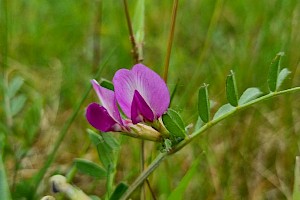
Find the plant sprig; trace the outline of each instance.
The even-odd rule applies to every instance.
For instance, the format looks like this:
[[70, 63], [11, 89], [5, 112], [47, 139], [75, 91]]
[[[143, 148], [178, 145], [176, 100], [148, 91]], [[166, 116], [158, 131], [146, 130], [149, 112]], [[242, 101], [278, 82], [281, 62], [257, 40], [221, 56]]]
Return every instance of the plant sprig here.
[[249, 88], [242, 94], [240, 99], [237, 93], [237, 85], [235, 81], [235, 77], [233, 72], [231, 71], [229, 76], [227, 77], [226, 86], [226, 92], [229, 103], [222, 106], [220, 108], [215, 114], [212, 120], [209, 120], [210, 109], [208, 96], [207, 85], [200, 88], [199, 97], [199, 101], [204, 101], [198, 103], [198, 107], [200, 104], [201, 106], [205, 105], [205, 109], [199, 109], [199, 116], [205, 120], [205, 124], [186, 137], [180, 142], [176, 144], [171, 148], [167, 151], [160, 153], [153, 161], [146, 170], [141, 173], [131, 185], [121, 198], [121, 200], [124, 200], [130, 197], [130, 196], [141, 183], [147, 179], [150, 174], [160, 165], [160, 163], [170, 155], [174, 154], [186, 146], [205, 131], [217, 124], [221, 121], [230, 117], [241, 111], [261, 102], [265, 101], [277, 96], [300, 91], [300, 87], [295, 87], [279, 91], [279, 88], [284, 80], [290, 72], [285, 68], [280, 71], [280, 60], [284, 53], [278, 53], [272, 62], [270, 67], [268, 80], [270, 92], [264, 95], [258, 88]]

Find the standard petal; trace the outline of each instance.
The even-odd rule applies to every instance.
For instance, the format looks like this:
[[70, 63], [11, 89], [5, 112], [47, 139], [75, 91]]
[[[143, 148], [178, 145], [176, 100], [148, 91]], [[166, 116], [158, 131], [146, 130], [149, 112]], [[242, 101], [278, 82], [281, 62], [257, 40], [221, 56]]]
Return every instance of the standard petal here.
[[131, 117], [131, 105], [133, 98], [135, 89], [137, 90], [142, 97], [149, 106], [153, 112], [156, 118], [160, 117], [167, 109], [169, 105], [170, 101], [170, 95], [167, 86], [161, 77], [153, 71], [147, 67], [141, 64], [136, 64], [131, 70], [123, 69], [118, 70], [114, 76], [113, 80], [115, 91], [116, 98], [121, 108], [127, 117]]
[[144, 118], [149, 121], [153, 121], [155, 117], [152, 111], [143, 98], [139, 93], [137, 90], [135, 90], [133, 99], [131, 107], [131, 118], [133, 123], [136, 124], [142, 121], [143, 121]]
[[100, 101], [104, 108], [106, 108], [107, 111], [112, 118], [120, 124], [122, 124], [122, 122], [120, 114], [118, 109], [116, 100], [114, 92], [99, 85], [99, 84], [96, 80], [92, 80], [91, 82], [95, 91], [96, 91], [97, 95], [100, 100]]
[[86, 113], [86, 117], [89, 123], [95, 128], [99, 130], [104, 132], [113, 131], [115, 130], [115, 125], [119, 124], [112, 118], [104, 107], [96, 103], [91, 103], [87, 108]]

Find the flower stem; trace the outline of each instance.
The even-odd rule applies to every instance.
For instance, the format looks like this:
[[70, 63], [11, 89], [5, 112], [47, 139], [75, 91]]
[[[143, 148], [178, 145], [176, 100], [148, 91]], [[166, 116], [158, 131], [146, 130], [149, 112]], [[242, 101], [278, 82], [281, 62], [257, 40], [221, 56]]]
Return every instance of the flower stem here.
[[[141, 150], [140, 155], [140, 166], [141, 174], [144, 170], [145, 164], [144, 166], [145, 160], [145, 141], [142, 139], [140, 143], [141, 146], [140, 147]], [[146, 199], [145, 198], [146, 193], [145, 188], [143, 183], [141, 186], [141, 192], [140, 199], [142, 200]]]
[[168, 40], [167, 52], [164, 67], [164, 71], [163, 78], [165, 82], [167, 82], [168, 74], [169, 65], [171, 52], [172, 46], [174, 35], [175, 29], [175, 25], [177, 13], [178, 5], [178, 0], [174, 0], [173, 3], [172, 13], [171, 22], [171, 27]]
[[279, 95], [296, 92], [300, 92], [300, 87], [296, 87], [285, 90], [284, 90], [277, 92], [272, 92], [268, 94], [253, 100], [249, 102], [234, 108], [233, 110], [217, 118], [210, 121], [203, 126], [199, 129], [194, 132], [185, 139], [176, 145], [168, 152], [160, 153], [155, 159], [143, 173], [141, 173], [124, 194], [121, 199], [122, 200], [128, 199], [130, 196], [141, 183], [145, 181], [150, 174], [154, 171], [167, 156], [170, 155], [174, 154], [183, 148], [192, 141], [198, 136], [205, 131], [219, 122], [227, 118], [232, 116], [238, 112], [238, 111], [246, 109], [255, 104], [263, 101], [268, 100]]
[[119, 200], [125, 200], [129, 198], [131, 194], [135, 191], [135, 189], [141, 185], [147, 178], [159, 165], [166, 157], [168, 155], [165, 151], [164, 153], [160, 153], [155, 159], [149, 166], [146, 170], [143, 171], [140, 175], [132, 184], [128, 189], [123, 195], [121, 199]]
[[139, 61], [139, 57], [136, 44], [134, 36], [133, 31], [132, 25], [130, 17], [129, 12], [127, 1], [128, 0], [123, 0], [125, 13], [126, 17], [127, 24], [129, 32], [129, 35], [132, 46], [132, 51], [134, 63], [137, 64]]

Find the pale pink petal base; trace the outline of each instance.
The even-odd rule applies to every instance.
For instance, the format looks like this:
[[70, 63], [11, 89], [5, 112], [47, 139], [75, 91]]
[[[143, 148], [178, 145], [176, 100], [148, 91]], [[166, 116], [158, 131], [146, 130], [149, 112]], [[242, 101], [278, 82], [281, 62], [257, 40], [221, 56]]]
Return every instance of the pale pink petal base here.
[[131, 107], [131, 118], [133, 123], [136, 124], [142, 121], [153, 121], [155, 117], [152, 111], [145, 101], [142, 97], [137, 90], [135, 90], [133, 99]]

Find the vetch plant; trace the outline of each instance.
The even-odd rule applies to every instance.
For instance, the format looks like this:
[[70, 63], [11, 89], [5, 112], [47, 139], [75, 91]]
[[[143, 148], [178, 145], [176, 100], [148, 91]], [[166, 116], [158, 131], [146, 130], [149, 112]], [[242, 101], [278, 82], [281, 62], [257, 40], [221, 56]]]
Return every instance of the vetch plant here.
[[[280, 45], [289, 52], [288, 61], [292, 67], [297, 57], [297, 44], [299, 38], [294, 36], [299, 27], [296, 20], [299, 3], [294, 2], [269, 6], [264, 2], [258, 4], [260, 14], [254, 6], [254, 13], [246, 2], [220, 0], [211, 2], [194, 2], [181, 7], [183, 13], [192, 12], [180, 18], [182, 28], [175, 31], [178, 0], [174, 0], [169, 33], [165, 51], [161, 49], [163, 40], [156, 32], [167, 25], [159, 9], [168, 10], [168, 2], [156, 6], [141, 0], [136, 1], [135, 15], [131, 23], [128, 1], [123, 0], [132, 51], [133, 64], [128, 63], [128, 52], [122, 40], [124, 34], [117, 37], [102, 37], [101, 33], [124, 33], [117, 17], [125, 17], [114, 11], [121, 8], [110, 1], [92, 1], [87, 4], [69, 3], [55, 3], [43, 6], [29, 0], [24, 13], [20, 19], [16, 13], [25, 5], [8, 3], [4, 0], [0, 17], [0, 66], [5, 66], [0, 81], [0, 117], [0, 199], [36, 199], [45, 194], [44, 182], [49, 182], [51, 193], [41, 199], [100, 200], [137, 199], [138, 194], [141, 200], [150, 199], [185, 199], [186, 196], [201, 199], [231, 199], [235, 197], [270, 199], [264, 194], [276, 192], [288, 199], [300, 199], [300, 158], [296, 159], [294, 190], [293, 195], [289, 186], [291, 177], [285, 175], [290, 171], [290, 155], [298, 153], [298, 114], [295, 96], [286, 97], [287, 102], [269, 113], [258, 105], [249, 112], [243, 112], [246, 119], [230, 121], [216, 128], [225, 127], [221, 132], [203, 134], [218, 123], [256, 104], [280, 95], [300, 91], [300, 86], [283, 89], [282, 84], [287, 78], [298, 81], [295, 67], [290, 69], [296, 76], [292, 77], [290, 70], [281, 67], [282, 52], [278, 53], [271, 63], [268, 76], [263, 82], [242, 91], [239, 76], [258, 79], [248, 68], [261, 74], [265, 71], [261, 64], [259, 54], [268, 59]], [[60, 78], [45, 80], [44, 73], [39, 72], [51, 57], [60, 60], [66, 71], [61, 87]], [[111, 82], [100, 78], [103, 70], [111, 70], [108, 65], [125, 66], [129, 68], [116, 70]], [[53, 100], [46, 98], [53, 85], [59, 85], [54, 106], [61, 107], [63, 112], [51, 112]], [[268, 164], [268, 171], [276, 170], [275, 176], [266, 177], [252, 163]], [[264, 122], [270, 121], [271, 130], [261, 138], [259, 128], [268, 128], [255, 117], [262, 112]], [[184, 148], [189, 151], [182, 151], [184, 161], [177, 155], [160, 170], [156, 170], [165, 160]], [[228, 76], [215, 76], [223, 73], [224, 65], [238, 64], [239, 70], [228, 70]], [[199, 9], [203, 7], [207, 12], [201, 18], [204, 26], [195, 27]], [[100, 101], [92, 103], [87, 99], [92, 88]], [[241, 10], [247, 7], [247, 24], [242, 20], [236, 20], [236, 16], [242, 19]], [[178, 44], [175, 55], [171, 56], [173, 39], [178, 30], [175, 40]], [[161, 66], [163, 52], [165, 60], [162, 68], [153, 70], [144, 65]], [[265, 150], [266, 146], [275, 148], [276, 156], [272, 150], [270, 160]], [[117, 38], [117, 51], [107, 55]], [[44, 134], [50, 134], [50, 138], [55, 138], [52, 146], [46, 138]], [[259, 160], [250, 163], [248, 157], [258, 155]], [[221, 93], [227, 103], [219, 105]], [[48, 15], [53, 16], [48, 24], [43, 23]], [[149, 45], [144, 59], [143, 48], [145, 44]], [[86, 174], [89, 178], [76, 177], [77, 173]], [[207, 66], [213, 66], [216, 70], [207, 71]], [[145, 26], [149, 38], [145, 43]], [[278, 126], [284, 134], [276, 134]], [[269, 168], [269, 160], [277, 165]], [[78, 78], [78, 71], [87, 75]], [[282, 122], [274, 126], [273, 119]], [[287, 156], [280, 154], [285, 147]], [[40, 82], [47, 87], [36, 87]], [[247, 32], [244, 38], [237, 34]], [[87, 127], [87, 136], [81, 132]], [[290, 129], [294, 129], [291, 135], [286, 134]], [[278, 167], [278, 163], [285, 164], [284, 168]], [[109, 59], [112, 54], [119, 59]], [[144, 25], [146, 16], [149, 27]], [[274, 138], [281, 141], [272, 144]], [[278, 183], [272, 181], [274, 177], [278, 178]], [[61, 46], [64, 37], [68, 40]], [[31, 77], [42, 77], [35, 81]], [[277, 116], [277, 112], [288, 114]], [[257, 193], [263, 193], [262, 197], [257, 197]], [[231, 11], [223, 13], [223, 8]], [[28, 12], [32, 14], [26, 21]], [[101, 27], [103, 16], [105, 24]], [[19, 20], [26, 23], [18, 25]], [[82, 85], [88, 85], [83, 91]], [[206, 3], [212, 4], [207, 9]], [[10, 20], [15, 24], [10, 27]], [[49, 37], [42, 37], [46, 32]], [[70, 145], [65, 148], [61, 144]], [[162, 71], [162, 76], [156, 73]], [[91, 69], [94, 76], [90, 76]], [[65, 137], [69, 133], [74, 135]]]
[[[198, 95], [198, 109], [199, 119], [192, 133], [185, 129], [184, 123], [179, 114], [172, 109], [168, 108], [170, 100], [169, 90], [163, 80], [154, 72], [142, 64], [135, 65], [131, 70], [123, 69], [118, 70], [113, 79], [113, 85], [105, 80], [103, 85], [92, 79], [92, 84], [95, 91], [100, 100], [101, 104], [92, 103], [87, 107], [86, 114], [86, 118], [93, 127], [103, 132], [119, 132], [136, 138], [150, 140], [159, 143], [161, 152], [152, 162], [137, 178], [129, 187], [122, 182], [117, 186], [113, 192], [106, 195], [106, 199], [128, 199], [131, 195], [147, 178], [159, 165], [166, 157], [175, 153], [186, 146], [197, 137], [214, 125], [240, 111], [260, 102], [282, 94], [299, 91], [300, 87], [280, 91], [279, 88], [290, 72], [285, 68], [281, 70], [280, 61], [284, 53], [278, 53], [271, 64], [268, 80], [269, 92], [264, 93], [259, 89], [254, 87], [246, 89], [244, 93], [240, 96], [238, 94], [238, 88], [234, 72], [231, 70], [226, 80], [226, 95], [229, 103], [221, 106], [211, 119], [210, 102], [207, 83], [200, 87]], [[112, 152], [113, 149], [120, 148], [118, 142], [110, 136], [110, 133], [102, 133], [99, 135], [90, 130], [90, 137], [95, 145], [97, 146], [99, 157], [106, 169], [103, 169], [95, 163], [79, 159], [75, 161], [77, 168], [82, 172], [95, 177], [103, 177], [108, 176], [110, 181], [110, 187], [106, 190], [110, 191], [113, 187], [112, 178], [115, 174], [116, 161], [115, 156]], [[182, 189], [176, 189], [168, 196], [171, 198], [182, 195]], [[180, 187], [187, 187], [187, 181], [191, 178], [185, 177]], [[194, 173], [195, 165], [192, 171], [189, 173]]]
[[[101, 86], [96, 80], [92, 80], [92, 85], [98, 96], [102, 105], [95, 103], [91, 103], [87, 108], [86, 113], [86, 117], [90, 124], [97, 129], [104, 132], [112, 131], [119, 132], [135, 137], [156, 141], [160, 141], [166, 134], [166, 132], [159, 132], [150, 126], [162, 128], [160, 117], [166, 112], [170, 102], [170, 95], [167, 86], [160, 76], [142, 64], [136, 64], [131, 70], [121, 69], [117, 71], [113, 79], [114, 91]], [[127, 118], [122, 118], [118, 106], [119, 105], [123, 112]]]
[[[300, 91], [300, 87], [296, 87], [284, 90], [280, 90], [280, 86], [290, 73], [286, 68], [282, 69], [280, 63], [283, 53], [278, 53], [272, 62], [270, 68], [267, 82], [268, 86], [268, 91], [264, 92], [259, 88], [253, 87], [246, 89], [240, 97], [238, 90], [238, 85], [234, 71], [230, 71], [225, 82], [226, 95], [228, 103], [222, 106], [214, 113], [212, 114], [209, 95], [208, 84], [204, 84], [199, 88], [198, 95], [197, 109], [198, 113], [198, 120], [192, 128], [185, 127], [184, 121], [178, 112], [169, 107], [170, 101], [170, 93], [165, 82], [154, 72], [142, 64], [135, 64], [132, 69], [121, 69], [116, 72], [111, 83], [105, 80], [99, 83], [95, 80], [90, 81], [101, 103], [91, 103], [86, 109], [86, 118], [89, 123], [100, 132], [99, 134], [92, 130], [88, 130], [89, 136], [92, 142], [97, 149], [98, 155], [103, 167], [90, 161], [83, 159], [74, 159], [75, 168], [81, 172], [98, 179], [106, 178], [106, 193], [103, 198], [113, 200], [130, 198], [134, 192], [146, 181], [152, 197], [156, 198], [149, 183], [148, 178], [165, 159], [179, 151], [206, 131], [213, 126], [237, 113], [239, 111], [246, 109], [255, 104], [269, 99], [279, 95]], [[107, 132], [116, 132], [143, 140], [149, 140], [158, 144], [157, 156], [152, 161], [138, 176], [132, 184], [128, 185], [122, 181], [115, 186], [114, 183], [114, 177], [116, 176], [118, 155], [120, 147], [120, 142]], [[137, 45], [135, 39], [126, 1], [124, 0], [126, 15], [132, 46], [133, 58], [136, 63], [142, 61], [142, 47], [143, 41], [139, 37], [139, 45]], [[176, 188], [169, 195], [168, 199], [182, 198], [183, 192], [195, 171], [197, 166], [198, 160], [197, 160]], [[178, 2], [175, 0], [173, 6], [171, 31], [168, 43], [168, 47], [165, 67], [164, 80], [167, 81], [170, 55], [174, 32]], [[139, 6], [143, 7], [143, 1], [139, 1]], [[138, 9], [143, 17], [143, 9]], [[143, 22], [139, 21], [140, 25], [139, 27], [143, 27]], [[93, 200], [100, 198], [93, 196]], [[143, 146], [140, 153], [143, 155]], [[144, 165], [140, 164], [143, 170]]]

